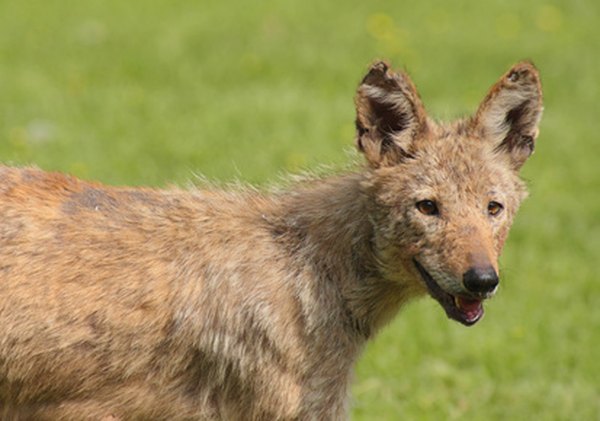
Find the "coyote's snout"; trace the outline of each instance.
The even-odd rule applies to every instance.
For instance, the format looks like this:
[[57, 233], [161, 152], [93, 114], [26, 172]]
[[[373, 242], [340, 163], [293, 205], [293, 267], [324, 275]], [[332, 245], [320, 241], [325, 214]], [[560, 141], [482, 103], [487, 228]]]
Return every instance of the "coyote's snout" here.
[[427, 293], [437, 300], [450, 318], [470, 326], [483, 317], [483, 301], [494, 294], [499, 284], [497, 261], [515, 214], [527, 192], [517, 173], [533, 150], [542, 107], [542, 96], [537, 69], [530, 63], [518, 63], [494, 85], [473, 117], [445, 125], [429, 118], [410, 79], [382, 62], [374, 64], [359, 86], [356, 98], [357, 147], [367, 160], [364, 169], [297, 183], [288, 189], [267, 193], [250, 190], [160, 190], [109, 187], [35, 169], [0, 168], [0, 418], [5, 419], [68, 420], [97, 419], [220, 419], [224, 420], [343, 419], [349, 374], [363, 344], [411, 298]]

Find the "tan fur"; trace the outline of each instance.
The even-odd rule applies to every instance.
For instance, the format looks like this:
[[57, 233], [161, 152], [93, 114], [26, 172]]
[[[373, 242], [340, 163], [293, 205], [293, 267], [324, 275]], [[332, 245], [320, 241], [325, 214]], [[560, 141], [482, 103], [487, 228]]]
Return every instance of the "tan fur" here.
[[[444, 290], [451, 294], [467, 294], [461, 279], [467, 268], [489, 262], [494, 269], [513, 217], [526, 192], [516, 172], [531, 151], [541, 111], [541, 94], [537, 72], [531, 64], [519, 63], [494, 86], [473, 118], [444, 126], [428, 118], [409, 76], [392, 72], [386, 63], [376, 63], [358, 88], [357, 103], [358, 146], [369, 163], [363, 170], [303, 182], [279, 192], [114, 188], [32, 168], [0, 170], [0, 416], [4, 419], [67, 420], [132, 419], [173, 420], [193, 419], [318, 420], [344, 419], [347, 412], [346, 398], [351, 369], [367, 339], [395, 315], [404, 302], [428, 290], [413, 261], [418, 260]], [[422, 199], [434, 199], [440, 206], [439, 216], [423, 215], [414, 205]], [[505, 210], [494, 218], [485, 213], [488, 200], [501, 201]]]

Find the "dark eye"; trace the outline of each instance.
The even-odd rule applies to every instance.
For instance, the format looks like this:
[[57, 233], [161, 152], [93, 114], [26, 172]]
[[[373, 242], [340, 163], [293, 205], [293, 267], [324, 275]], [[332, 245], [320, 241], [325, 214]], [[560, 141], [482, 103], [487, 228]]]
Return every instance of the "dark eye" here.
[[494, 201], [490, 201], [488, 204], [487, 210], [489, 215], [492, 216], [496, 216], [504, 209], [503, 205], [499, 203]]
[[423, 200], [416, 203], [416, 205], [417, 209], [422, 213], [426, 215], [431, 215], [431, 216], [440, 214], [437, 205], [434, 201], [430, 200]]

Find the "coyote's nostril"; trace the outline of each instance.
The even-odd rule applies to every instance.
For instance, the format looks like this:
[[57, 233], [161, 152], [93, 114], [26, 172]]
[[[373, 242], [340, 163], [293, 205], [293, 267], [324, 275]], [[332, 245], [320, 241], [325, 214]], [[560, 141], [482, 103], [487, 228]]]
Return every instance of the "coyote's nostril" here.
[[493, 292], [499, 283], [499, 279], [497, 274], [493, 267], [490, 266], [486, 267], [473, 267], [463, 274], [463, 283], [467, 290], [474, 293], [489, 293]]

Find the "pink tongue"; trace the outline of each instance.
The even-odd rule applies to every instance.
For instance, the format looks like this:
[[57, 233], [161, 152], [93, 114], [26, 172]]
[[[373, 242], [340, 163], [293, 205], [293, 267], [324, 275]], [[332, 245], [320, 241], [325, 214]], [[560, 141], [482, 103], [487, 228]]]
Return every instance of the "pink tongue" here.
[[481, 302], [480, 300], [464, 298], [462, 297], [457, 297], [457, 305], [467, 316], [470, 319], [474, 318], [478, 316], [481, 310]]

